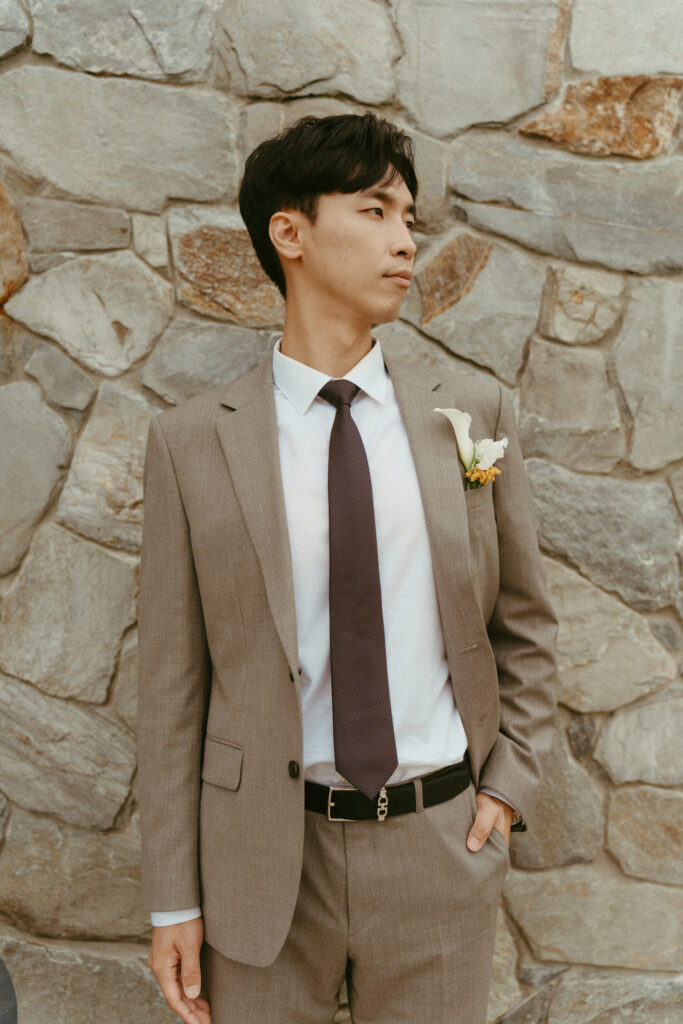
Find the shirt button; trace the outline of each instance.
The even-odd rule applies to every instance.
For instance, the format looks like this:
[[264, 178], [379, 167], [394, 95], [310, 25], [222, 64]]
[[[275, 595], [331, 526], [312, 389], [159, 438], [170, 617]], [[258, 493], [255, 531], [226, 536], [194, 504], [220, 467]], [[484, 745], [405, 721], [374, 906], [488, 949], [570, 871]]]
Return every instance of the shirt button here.
[[294, 760], [290, 760], [288, 767], [289, 777], [293, 779], [298, 778], [300, 769], [298, 762]]

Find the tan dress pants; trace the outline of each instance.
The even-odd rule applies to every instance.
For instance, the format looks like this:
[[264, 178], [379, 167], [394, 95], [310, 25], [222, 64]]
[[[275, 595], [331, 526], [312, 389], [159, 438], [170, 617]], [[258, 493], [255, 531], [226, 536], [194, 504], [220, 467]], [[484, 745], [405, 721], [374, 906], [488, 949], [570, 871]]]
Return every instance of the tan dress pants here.
[[205, 943], [201, 950], [202, 994], [210, 1002], [212, 1024], [331, 1024], [337, 1011], [340, 989], [346, 976], [353, 1024], [485, 1024], [491, 972], [496, 918], [503, 882], [510, 862], [505, 838], [495, 829], [479, 852], [468, 851], [465, 841], [477, 810], [473, 783], [452, 799], [424, 810], [379, 821], [331, 822], [318, 812], [306, 811], [305, 841], [301, 884], [293, 920], [285, 945], [272, 966], [256, 967], [229, 960]]

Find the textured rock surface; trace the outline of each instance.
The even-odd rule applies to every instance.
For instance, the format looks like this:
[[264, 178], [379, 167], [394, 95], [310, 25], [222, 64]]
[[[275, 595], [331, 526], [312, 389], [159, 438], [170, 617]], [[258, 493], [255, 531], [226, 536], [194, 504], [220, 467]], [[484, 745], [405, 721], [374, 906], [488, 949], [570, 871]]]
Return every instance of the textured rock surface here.
[[569, 84], [562, 99], [542, 113], [519, 127], [522, 133], [547, 137], [566, 150], [600, 156], [621, 155], [642, 159], [656, 156], [667, 151], [679, 121], [679, 104], [683, 78], [652, 78], [643, 75], [612, 78], [601, 78]]
[[0, 181], [0, 305], [20, 287], [28, 276], [29, 270], [26, 247], [19, 216], [7, 192]]
[[539, 304], [545, 277], [544, 269], [525, 254], [510, 247], [485, 243], [471, 234], [457, 230], [444, 243], [425, 251], [416, 264], [417, 289], [414, 282], [403, 306], [402, 315], [426, 334], [441, 341], [454, 354], [491, 369], [506, 382], [514, 383], [523, 361], [527, 339], [537, 325]]
[[570, 42], [573, 64], [577, 69], [593, 71], [597, 69], [607, 74], [631, 74], [667, 72], [680, 72], [683, 68], [679, 43], [683, 33], [683, 9], [676, 0], [662, 0], [650, 10], [638, 0], [577, 0], [574, 4]]
[[140, 839], [138, 814], [134, 817], [125, 829], [100, 834], [34, 815], [15, 807], [12, 812], [0, 856], [0, 907], [15, 925], [44, 936], [112, 939], [146, 935], [149, 930], [149, 919], [141, 904], [140, 883]]
[[229, 382], [258, 364], [273, 347], [276, 335], [227, 324], [218, 325], [179, 317], [168, 326], [143, 368], [141, 379], [144, 385], [170, 403], [179, 404], [215, 385]]
[[554, 994], [548, 1018], [548, 1024], [631, 1024], [674, 1024], [683, 999], [683, 974], [669, 975], [662, 972], [645, 973], [640, 971], [607, 971], [576, 967], [566, 972], [560, 978]]
[[117, 1021], [131, 1021], [143, 1020], [148, 1024], [173, 1024], [178, 1018], [165, 1002], [157, 981], [146, 962], [149, 945], [130, 943], [111, 945], [106, 943], [48, 940], [29, 936], [3, 923], [0, 927], [0, 957], [7, 966], [15, 988], [23, 1024], [89, 1024], [95, 1021], [112, 1021], [112, 1006]]
[[[633, 419], [633, 432], [629, 459], [636, 468], [651, 471], [683, 457], [683, 418], [680, 414], [681, 396], [683, 392], [683, 353], [680, 345], [683, 332], [683, 282], [660, 280], [634, 282], [627, 312], [614, 348], [614, 363], [619, 384]], [[647, 359], [641, 356], [647, 351]]]
[[668, 786], [683, 784], [683, 763], [679, 754], [683, 746], [683, 687], [673, 686], [645, 703], [617, 711], [604, 726], [595, 749], [595, 757], [605, 768], [616, 784], [639, 781]]
[[9, 572], [18, 565], [28, 546], [33, 529], [52, 499], [70, 454], [70, 437], [68, 428], [61, 418], [44, 404], [39, 388], [35, 384], [21, 381], [0, 387], [0, 436], [4, 440], [0, 447], [0, 478], [3, 482], [0, 492], [0, 575]]
[[538, 149], [528, 140], [501, 131], [479, 130], [468, 132], [450, 144], [449, 184], [458, 195], [457, 204], [471, 224], [520, 241], [531, 248], [572, 261], [596, 262], [606, 267], [643, 273], [664, 273], [683, 267], [683, 207], [670, 201], [672, 194], [682, 187], [683, 157], [677, 154], [663, 156], [651, 164], [636, 161], [590, 160], [552, 148]]
[[615, 325], [623, 313], [625, 304], [624, 279], [618, 275], [585, 267], [566, 265], [551, 265], [548, 269], [546, 286], [539, 324], [539, 332], [547, 337], [569, 344], [589, 344], [603, 338]]
[[68, 409], [85, 410], [96, 392], [96, 386], [87, 374], [63, 352], [55, 346], [42, 342], [34, 347], [25, 362], [25, 370], [39, 382], [48, 401]]
[[108, 376], [116, 376], [149, 351], [154, 339], [164, 328], [172, 315], [172, 290], [170, 285], [148, 268], [144, 262], [127, 250], [102, 256], [84, 256], [69, 261], [33, 277], [5, 305], [7, 313], [38, 333], [56, 340], [72, 355], [86, 366]]
[[0, 607], [0, 666], [7, 672], [33, 683], [46, 693], [100, 703], [105, 702], [109, 683], [113, 674], [122, 634], [135, 620], [134, 588], [135, 584], [135, 567], [131, 562], [48, 522], [37, 531], [26, 559]]
[[97, 399], [87, 424], [80, 437], [56, 511], [57, 521], [86, 537], [125, 551], [136, 552], [140, 549], [142, 533], [142, 479], [146, 439], [150, 418], [159, 410], [137, 395], [105, 380], [101, 385]]
[[134, 213], [132, 219], [133, 242], [136, 251], [148, 264], [156, 269], [165, 269], [168, 265], [168, 245], [167, 241], [165, 219], [154, 214]]
[[562, 729], [557, 727], [534, 815], [534, 827], [522, 833], [511, 833], [510, 851], [515, 868], [547, 868], [592, 861], [596, 856], [603, 842], [604, 826], [603, 798], [599, 788], [585, 769], [572, 756]]
[[625, 434], [616, 400], [610, 388], [605, 357], [601, 351], [575, 349], [532, 338], [520, 389], [521, 416], [519, 426], [520, 440], [524, 454], [542, 456], [584, 472], [607, 472], [624, 455], [626, 446]]
[[[159, 212], [169, 197], [204, 201], [236, 195], [237, 180], [232, 114], [228, 98], [215, 91], [196, 89], [166, 89], [162, 84], [84, 75], [48, 66], [26, 65], [7, 70], [0, 78], [0, 135], [20, 173], [54, 190], [96, 202], [117, 204], [148, 212]], [[64, 140], [64, 110], [78, 110], [78, 117], [69, 121], [69, 145]]]
[[68, 201], [27, 197], [22, 201], [20, 210], [22, 225], [28, 237], [31, 253], [58, 252], [64, 250], [101, 250], [125, 248], [130, 242], [130, 219], [125, 210]]
[[587, 712], [610, 711], [656, 691], [668, 684], [676, 675], [676, 663], [653, 635], [646, 619], [577, 574], [558, 563], [546, 558], [545, 567], [549, 592], [559, 623], [557, 648], [559, 657], [561, 686], [559, 700], [574, 711]]
[[434, 0], [390, 0], [405, 50], [397, 66], [398, 96], [402, 104], [426, 131], [437, 136], [451, 135], [474, 123], [493, 120], [507, 121], [543, 101], [546, 65], [545, 56], [556, 19], [557, 0], [530, 0], [477, 4], [454, 0], [447, 4]]
[[615, 856], [626, 874], [651, 881], [683, 885], [683, 859], [680, 854], [683, 847], [683, 792], [648, 786], [619, 787], [610, 796], [607, 827], [607, 847]]
[[264, 273], [256, 256], [241, 217], [234, 210], [188, 207], [171, 209], [168, 222], [177, 279], [176, 289], [178, 301], [200, 313], [254, 327], [277, 325], [284, 320], [284, 304], [277, 288]]
[[137, 729], [138, 680], [138, 652], [137, 631], [127, 634], [122, 644], [113, 694], [112, 706], [121, 719], [134, 733]]
[[540, 459], [532, 458], [525, 461], [533, 492], [541, 545], [547, 550], [567, 558], [599, 585], [618, 593], [636, 609], [651, 610], [670, 604], [678, 578], [676, 555], [680, 534], [680, 525], [671, 493], [664, 484], [617, 479], [598, 478], [573, 472]]
[[[393, 65], [400, 53], [400, 45], [386, 8], [369, 0], [347, 0], [343, 6], [317, 3], [313, 0], [283, 0], [276, 6], [265, 0], [235, 0], [224, 7], [218, 22], [225, 36], [221, 52], [231, 75], [232, 88], [242, 93], [259, 96], [295, 95], [303, 91], [348, 94], [365, 103], [375, 104], [389, 101], [394, 91]], [[306, 39], [304, 60], [301, 51], [301, 40]]]
[[25, 809], [49, 814], [61, 820], [78, 826], [100, 830], [111, 828], [128, 794], [136, 762], [136, 747], [134, 735], [108, 712], [43, 694], [34, 687], [0, 673], [0, 712], [3, 722], [3, 742], [0, 748], [0, 777], [3, 781], [3, 790], [11, 800]]
[[0, 58], [6, 56], [25, 42], [30, 30], [30, 24], [27, 14], [16, 0], [0, 0]]
[[670, 887], [609, 876], [593, 866], [575, 865], [536, 873], [511, 869], [505, 879], [504, 892], [506, 904], [528, 941], [535, 956], [544, 960], [666, 971], [680, 970], [683, 935], [683, 893]]
[[36, 52], [50, 55], [61, 63], [81, 70], [177, 81], [201, 81], [207, 79], [212, 53], [212, 41], [215, 30], [210, 4], [202, 0], [71, 0], [65, 5], [55, 4], [50, 0], [31, 0], [31, 10], [34, 26], [32, 46]]

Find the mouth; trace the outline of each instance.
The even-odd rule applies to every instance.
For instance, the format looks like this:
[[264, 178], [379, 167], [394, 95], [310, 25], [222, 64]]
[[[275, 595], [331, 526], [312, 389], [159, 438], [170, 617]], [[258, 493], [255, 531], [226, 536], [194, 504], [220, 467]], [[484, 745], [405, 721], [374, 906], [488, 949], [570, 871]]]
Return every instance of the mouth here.
[[412, 275], [408, 272], [403, 273], [390, 275], [383, 275], [391, 280], [396, 282], [400, 285], [404, 286], [405, 288], [409, 287], [412, 279]]

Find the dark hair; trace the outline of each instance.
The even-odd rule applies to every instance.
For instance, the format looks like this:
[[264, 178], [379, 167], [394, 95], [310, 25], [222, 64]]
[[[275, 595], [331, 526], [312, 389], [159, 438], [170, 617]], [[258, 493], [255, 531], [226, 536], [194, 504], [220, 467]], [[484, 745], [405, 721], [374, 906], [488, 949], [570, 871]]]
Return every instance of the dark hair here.
[[247, 158], [239, 193], [240, 212], [262, 267], [284, 296], [286, 292], [285, 279], [280, 259], [269, 235], [269, 222], [274, 213], [282, 209], [300, 209], [313, 224], [316, 220], [318, 196], [335, 192], [352, 193], [380, 183], [389, 184], [400, 174], [415, 201], [418, 187], [414, 164], [414, 150], [411, 138], [391, 122], [368, 112], [362, 115], [305, 116], [258, 145]]

